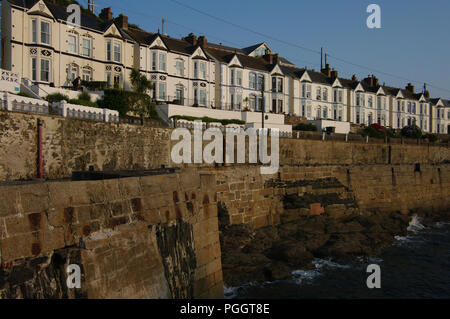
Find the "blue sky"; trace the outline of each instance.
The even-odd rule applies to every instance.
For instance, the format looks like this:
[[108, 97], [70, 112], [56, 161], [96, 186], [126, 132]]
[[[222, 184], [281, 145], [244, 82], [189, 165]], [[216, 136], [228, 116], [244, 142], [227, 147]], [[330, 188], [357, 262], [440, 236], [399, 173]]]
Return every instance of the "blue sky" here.
[[[266, 41], [273, 50], [301, 67], [320, 69], [320, 55], [297, 47], [301, 46], [317, 51], [322, 47], [330, 54], [329, 64], [339, 70], [339, 76], [348, 77], [355, 73], [360, 79], [372, 73], [388, 85], [404, 87], [409, 79], [421, 92], [424, 82], [428, 83], [431, 95], [450, 98], [450, 40], [450, 0], [421, 1], [417, 0], [391, 0], [387, 1], [375, 0], [368, 1], [360, 0], [282, 0], [278, 1], [232, 0], [223, 1], [211, 0], [176, 0], [190, 6], [225, 20], [259, 32], [284, 42], [279, 42], [224, 23], [181, 6], [170, 0], [157, 1], [139, 0], [96, 0], [96, 14], [102, 7], [111, 6], [115, 16], [122, 12], [129, 17], [129, 21], [148, 31], [157, 32], [163, 17], [167, 20], [165, 30], [168, 35], [179, 38], [193, 32], [198, 35], [206, 35], [209, 41], [239, 47], [244, 47], [261, 42]], [[367, 29], [366, 20], [369, 15], [365, 10], [372, 2], [381, 6], [382, 29]], [[393, 77], [345, 63], [333, 57], [397, 76]], [[82, 0], [81, 4], [86, 4], [88, 0]]]

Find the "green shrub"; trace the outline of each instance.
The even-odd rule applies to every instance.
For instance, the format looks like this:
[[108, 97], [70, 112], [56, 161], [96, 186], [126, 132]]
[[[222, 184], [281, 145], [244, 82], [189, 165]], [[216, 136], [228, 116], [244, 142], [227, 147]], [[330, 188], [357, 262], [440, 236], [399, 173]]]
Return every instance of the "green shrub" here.
[[68, 103], [77, 105], [81, 105], [91, 107], [99, 107], [97, 103], [95, 102], [88, 101], [84, 100], [76, 99], [70, 99]]
[[101, 91], [105, 90], [108, 86], [107, 82], [103, 81], [81, 81], [81, 85], [85, 87], [90, 91]]
[[89, 93], [87, 92], [83, 92], [78, 95], [78, 100], [87, 101], [91, 102], [89, 101], [91, 101], [91, 97]]
[[360, 134], [364, 137], [379, 138], [383, 138], [386, 136], [385, 132], [383, 132], [379, 130], [375, 127], [371, 125], [371, 126], [366, 127], [360, 131]]
[[411, 125], [409, 126], [405, 126], [401, 131], [402, 136], [408, 138], [421, 138], [423, 134], [421, 129], [417, 126], [415, 125]]
[[155, 104], [151, 100], [150, 96], [144, 93], [141, 93], [119, 89], [113, 88], [115, 89], [106, 89], [102, 98], [97, 101], [98, 106], [102, 108], [106, 108], [118, 111], [121, 116], [125, 116], [129, 112], [133, 112], [140, 115], [144, 117], [149, 117], [153, 119], [160, 120], [160, 118], [157, 113]]
[[438, 138], [436, 134], [428, 133], [424, 135], [423, 134], [422, 138], [427, 139], [428, 139], [429, 142], [435, 142], [439, 139]]
[[118, 111], [121, 116], [124, 116], [129, 110], [129, 105], [128, 101], [130, 92], [120, 89], [106, 89], [104, 92], [104, 96], [100, 100], [96, 101], [100, 108], [106, 108]]
[[305, 124], [307, 123], [299, 123], [292, 129], [299, 131], [313, 131], [313, 132], [317, 131], [317, 127], [313, 124], [311, 123]]
[[53, 93], [46, 96], [48, 97], [44, 98], [50, 103], [56, 102], [60, 102], [60, 101], [64, 100], [68, 102], [69, 102], [69, 97], [66, 95], [59, 93]]

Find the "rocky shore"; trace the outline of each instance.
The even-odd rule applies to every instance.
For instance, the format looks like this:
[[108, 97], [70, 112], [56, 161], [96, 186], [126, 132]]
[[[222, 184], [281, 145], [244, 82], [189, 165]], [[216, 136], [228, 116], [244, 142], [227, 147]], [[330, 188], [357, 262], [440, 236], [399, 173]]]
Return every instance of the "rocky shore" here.
[[285, 196], [284, 203], [285, 211], [281, 216], [279, 225], [266, 227], [255, 230], [246, 224], [226, 226], [221, 229], [222, 266], [225, 285], [234, 287], [249, 282], [271, 281], [289, 278], [293, 270], [313, 268], [312, 259], [317, 258], [350, 258], [356, 256], [376, 256], [385, 248], [393, 243], [396, 236], [405, 236], [413, 214], [419, 214], [422, 218], [422, 223], [431, 223], [439, 220], [444, 221], [450, 220], [448, 213], [440, 214], [428, 214], [424, 212], [397, 212], [387, 213], [363, 211], [356, 207], [350, 207], [343, 204], [334, 204], [327, 206], [323, 214], [311, 215], [310, 210], [304, 207], [304, 198], [296, 195]]

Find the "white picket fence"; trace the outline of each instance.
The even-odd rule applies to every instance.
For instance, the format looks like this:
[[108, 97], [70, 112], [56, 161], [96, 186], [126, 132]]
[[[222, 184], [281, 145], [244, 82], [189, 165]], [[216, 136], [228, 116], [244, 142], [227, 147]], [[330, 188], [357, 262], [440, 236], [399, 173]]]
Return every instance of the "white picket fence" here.
[[[54, 102], [51, 106], [53, 110], [56, 110], [56, 113], [64, 117], [108, 122], [117, 123], [119, 122], [119, 113], [113, 110], [70, 104], [63, 100], [59, 102]], [[11, 111], [16, 111], [40, 114], [49, 114], [49, 104], [47, 101], [43, 100], [25, 97], [5, 92], [1, 97], [0, 109]]]
[[97, 121], [111, 122], [115, 123], [119, 122], [119, 115], [118, 111], [111, 110], [85, 106], [80, 105], [70, 104], [63, 100], [64, 101], [56, 102], [52, 103], [52, 108], [57, 111], [58, 114], [64, 117]]
[[17, 111], [34, 113], [45, 114], [49, 114], [49, 105], [48, 101], [31, 98], [21, 96], [5, 92], [2, 97], [1, 109], [4, 109], [10, 111]]

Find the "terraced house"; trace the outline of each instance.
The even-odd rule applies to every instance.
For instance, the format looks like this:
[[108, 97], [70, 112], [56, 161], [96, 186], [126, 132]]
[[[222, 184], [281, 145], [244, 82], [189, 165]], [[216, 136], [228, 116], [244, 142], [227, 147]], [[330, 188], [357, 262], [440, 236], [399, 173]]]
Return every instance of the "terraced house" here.
[[[2, 68], [17, 73], [21, 78], [44, 90], [51, 87], [71, 87], [73, 79], [79, 77], [84, 80], [106, 82], [110, 85], [130, 89], [129, 76], [132, 68], [136, 68], [154, 82], [153, 97], [160, 105], [167, 105], [167, 110], [176, 106], [181, 113], [220, 117], [218, 111], [233, 111], [243, 113], [235, 118], [248, 118], [252, 116], [250, 112], [259, 112], [264, 108], [268, 122], [282, 125], [286, 114], [299, 116], [318, 123], [321, 127], [332, 126], [337, 127], [340, 123], [369, 124], [376, 123], [398, 129], [410, 124], [416, 124], [427, 132], [448, 133], [450, 120], [450, 102], [440, 98], [432, 99], [426, 88], [418, 93], [410, 83], [403, 89], [381, 84], [373, 74], [360, 81], [354, 76], [350, 79], [343, 78], [327, 63], [318, 71], [298, 67], [279, 55], [265, 42], [242, 48], [237, 48], [208, 42], [206, 37], [190, 34], [183, 38], [177, 39], [164, 34], [147, 32], [128, 22], [128, 18], [122, 14], [114, 18], [110, 8], [103, 9], [98, 16], [87, 10], [82, 11], [80, 28], [67, 25], [68, 14], [65, 8], [51, 1], [37, 0], [7, 0], [2, 2]], [[254, 114], [255, 122], [262, 116]], [[223, 118], [232, 113], [221, 113]]]

